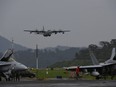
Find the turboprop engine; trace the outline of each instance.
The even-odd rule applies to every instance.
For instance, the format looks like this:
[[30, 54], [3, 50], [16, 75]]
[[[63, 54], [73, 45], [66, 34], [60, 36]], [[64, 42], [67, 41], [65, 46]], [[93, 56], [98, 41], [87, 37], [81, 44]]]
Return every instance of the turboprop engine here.
[[93, 75], [91, 76], [95, 76], [95, 77], [100, 75], [98, 71], [94, 70], [91, 74]]

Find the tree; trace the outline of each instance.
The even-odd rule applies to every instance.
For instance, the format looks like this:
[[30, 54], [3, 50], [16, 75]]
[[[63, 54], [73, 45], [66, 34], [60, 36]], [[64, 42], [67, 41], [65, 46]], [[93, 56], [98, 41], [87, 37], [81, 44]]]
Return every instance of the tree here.
[[111, 44], [109, 42], [105, 41], [100, 41], [100, 43], [99, 43], [103, 48], [107, 48], [111, 47]]
[[112, 39], [110, 42], [113, 47], [116, 47], [116, 39]]
[[98, 46], [94, 44], [90, 44], [88, 47], [89, 49], [93, 51], [99, 48], [98, 47]]

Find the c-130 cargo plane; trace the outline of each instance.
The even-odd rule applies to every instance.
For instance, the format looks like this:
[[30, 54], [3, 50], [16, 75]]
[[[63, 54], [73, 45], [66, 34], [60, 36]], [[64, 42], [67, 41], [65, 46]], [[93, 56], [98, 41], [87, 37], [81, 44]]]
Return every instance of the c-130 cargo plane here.
[[49, 37], [54, 33], [55, 34], [60, 33], [64, 34], [66, 32], [70, 32], [70, 30], [46, 30], [46, 32], [43, 25], [43, 30], [36, 30], [38, 29], [34, 30], [23, 30], [26, 32], [30, 32], [30, 34], [33, 33], [40, 34], [44, 36], [45, 37]]

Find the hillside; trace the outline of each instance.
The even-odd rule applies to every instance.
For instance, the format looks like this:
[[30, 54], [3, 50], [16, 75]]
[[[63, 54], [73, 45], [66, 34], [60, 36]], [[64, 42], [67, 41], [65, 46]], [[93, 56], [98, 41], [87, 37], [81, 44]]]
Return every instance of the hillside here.
[[[77, 47], [72, 47], [62, 46], [59, 46], [55, 47], [50, 47], [43, 49], [39, 49], [39, 67], [42, 67], [43, 68], [51, 65], [57, 62], [65, 61], [74, 59], [75, 57], [75, 53], [79, 51], [79, 48]], [[33, 49], [27, 49], [27, 48], [22, 46], [18, 44], [16, 44], [14, 43], [15, 52], [14, 54], [16, 61], [18, 61], [28, 66], [29, 67], [35, 67], [35, 62], [36, 64], [35, 59], [36, 61], [35, 56], [35, 50]], [[0, 37], [0, 57], [1, 57], [3, 52], [8, 49], [11, 48], [12, 42], [1, 36]]]
[[[0, 37], [0, 52], [3, 52], [8, 49], [12, 47], [12, 42], [5, 38], [1, 36]], [[22, 50], [26, 50], [27, 48], [18, 44], [16, 44], [14, 43], [15, 50], [17, 51]]]
[[[40, 68], [51, 67], [62, 67], [76, 65], [88, 65], [92, 64], [89, 53], [90, 48], [92, 50], [96, 57], [99, 61], [99, 62], [103, 62], [108, 59], [110, 58], [112, 48], [115, 47], [116, 47], [116, 39], [113, 39], [109, 42], [105, 41], [101, 41], [100, 44], [101, 46], [100, 47], [94, 44], [90, 44], [88, 47], [88, 48], [71, 47], [64, 46], [50, 47], [43, 49], [39, 49], [39, 66]], [[35, 67], [36, 65], [35, 50], [33, 49], [27, 49], [27, 48], [17, 44], [14, 44], [16, 52], [14, 53], [15, 57], [16, 60], [28, 66], [29, 67]], [[4, 52], [6, 49], [11, 48], [11, 41], [8, 40], [1, 36], [0, 37], [0, 52], [2, 52]], [[1, 56], [3, 55], [0, 53], [0, 57]]]
[[91, 50], [94, 54], [98, 60], [99, 62], [103, 62], [107, 60], [111, 57], [112, 48], [114, 48], [115, 47], [116, 49], [116, 39], [113, 39], [109, 42], [105, 41], [101, 41], [98, 43], [102, 46], [98, 46], [94, 44], [91, 44], [87, 47], [89, 48], [81, 49], [79, 52], [75, 53], [75, 58], [71, 60], [67, 61], [58, 62], [48, 67], [62, 67], [73, 66], [88, 65], [92, 64], [92, 61], [91, 60], [89, 51]]
[[[75, 53], [79, 51], [79, 48], [75, 48], [69, 47], [71, 48], [64, 50], [60, 50], [56, 48], [58, 47], [54, 48], [54, 52], [53, 50], [47, 50], [49, 49], [45, 50], [47, 49], [41, 50], [39, 50], [38, 54], [39, 52], [39, 66], [40, 68], [44, 68], [49, 66], [57, 62], [66, 61], [71, 60], [75, 58]], [[30, 50], [21, 51], [17, 51], [15, 54], [16, 60], [30, 67], [35, 67], [36, 65], [35, 51], [30, 49]]]

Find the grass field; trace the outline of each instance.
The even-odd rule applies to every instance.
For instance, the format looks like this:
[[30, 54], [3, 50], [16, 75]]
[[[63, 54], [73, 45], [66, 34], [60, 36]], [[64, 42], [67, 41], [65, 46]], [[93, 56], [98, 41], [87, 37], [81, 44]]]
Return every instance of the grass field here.
[[61, 76], [63, 78], [68, 78], [70, 74], [68, 74], [70, 73], [65, 70], [60, 68], [51, 69], [49, 68], [45, 69], [33, 69], [32, 72], [36, 73], [36, 77], [39, 79], [51, 78], [55, 78], [59, 76]]
[[[63, 78], [67, 78], [74, 79], [75, 77], [75, 73], [73, 72], [67, 71], [61, 68], [57, 68], [51, 69], [52, 68], [48, 68], [44, 69], [32, 69], [30, 70], [36, 74], [36, 78], [38, 79], [42, 79], [53, 78], [59, 78], [57, 77]], [[91, 80], [95, 80], [95, 77], [94, 77], [90, 75], [86, 75], [82, 74], [83, 75], [80, 74], [81, 79]], [[111, 77], [109, 75], [107, 79], [110, 80]], [[116, 80], [116, 75], [114, 79]]]

